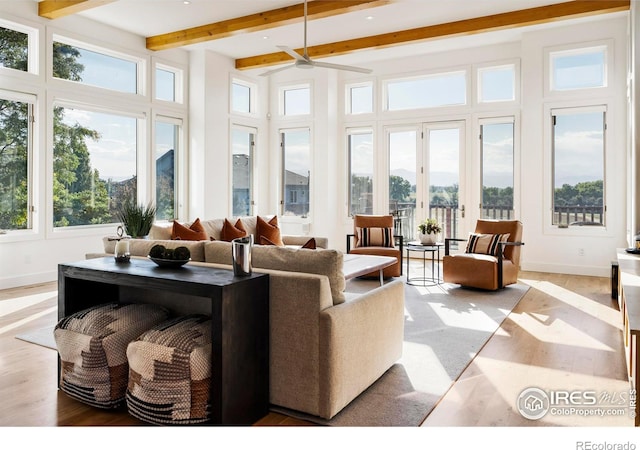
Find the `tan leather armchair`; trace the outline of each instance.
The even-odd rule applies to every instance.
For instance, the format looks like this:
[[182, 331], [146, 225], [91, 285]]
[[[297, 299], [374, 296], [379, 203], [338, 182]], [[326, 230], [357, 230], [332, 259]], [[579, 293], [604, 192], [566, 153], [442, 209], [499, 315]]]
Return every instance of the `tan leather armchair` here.
[[[354, 234], [347, 234], [347, 253], [367, 255], [390, 256], [397, 258], [397, 263], [384, 269], [383, 274], [384, 278], [394, 277], [398, 277], [402, 275], [403, 246], [403, 237], [399, 235], [394, 235], [394, 217], [391, 215], [354, 215], [353, 219], [354, 223]], [[361, 240], [361, 230], [366, 228], [385, 229], [391, 229], [389, 237], [391, 246], [377, 245], [376, 239], [364, 246]], [[378, 271], [365, 275], [365, 277], [379, 277]]]
[[445, 238], [445, 255], [443, 259], [443, 281], [481, 289], [492, 290], [500, 289], [507, 285], [517, 283], [522, 242], [521, 243], [523, 226], [521, 222], [516, 220], [481, 220], [477, 221], [475, 233], [487, 235], [510, 234], [505, 242], [496, 242], [497, 249], [496, 256], [479, 253], [468, 253], [450, 254], [450, 243], [454, 241], [467, 242], [467, 239]]

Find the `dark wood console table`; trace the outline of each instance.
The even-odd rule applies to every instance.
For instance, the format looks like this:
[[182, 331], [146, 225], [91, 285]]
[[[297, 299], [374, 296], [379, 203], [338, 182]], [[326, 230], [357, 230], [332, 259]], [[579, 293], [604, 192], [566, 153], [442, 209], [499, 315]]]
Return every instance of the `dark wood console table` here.
[[132, 258], [129, 263], [116, 263], [112, 256], [58, 265], [58, 319], [92, 306], [109, 302], [135, 302], [159, 304], [169, 309], [173, 315], [196, 313], [209, 314], [212, 319], [212, 371], [211, 384], [212, 420], [213, 424], [246, 425], [254, 423], [268, 413], [269, 395], [269, 277], [265, 274], [254, 274], [244, 277], [235, 277], [232, 271], [211, 268], [188, 264], [180, 268], [160, 268], [149, 260]]

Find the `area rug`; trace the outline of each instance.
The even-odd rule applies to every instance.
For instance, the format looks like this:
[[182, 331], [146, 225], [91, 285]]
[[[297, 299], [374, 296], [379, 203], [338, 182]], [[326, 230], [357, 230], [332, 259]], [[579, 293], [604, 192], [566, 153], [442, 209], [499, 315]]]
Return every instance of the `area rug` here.
[[[530, 287], [518, 284], [509, 286], [497, 292], [479, 291], [445, 283], [434, 287], [427, 288], [405, 285], [405, 334], [402, 358], [377, 381], [332, 419], [328, 420], [273, 406], [273, 411], [322, 425], [362, 427], [397, 426], [410, 427], [419, 426], [480, 350], [498, 329], [503, 321], [526, 293]], [[355, 280], [347, 284], [347, 291], [364, 291], [371, 287], [371, 281]]]
[[15, 336], [15, 338], [31, 343], [55, 350], [57, 350], [55, 340], [53, 334], [53, 327], [48, 327], [36, 330], [31, 332], [20, 334]]

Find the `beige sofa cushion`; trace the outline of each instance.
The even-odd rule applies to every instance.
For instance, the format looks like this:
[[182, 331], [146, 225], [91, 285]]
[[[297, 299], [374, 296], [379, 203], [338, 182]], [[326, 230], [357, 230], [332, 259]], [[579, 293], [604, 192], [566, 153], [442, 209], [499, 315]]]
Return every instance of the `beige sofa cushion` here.
[[[345, 282], [343, 270], [343, 253], [337, 250], [323, 249], [298, 249], [275, 246], [253, 246], [252, 251], [252, 267], [285, 271], [317, 274], [328, 276], [334, 306], [345, 302], [344, 290]], [[231, 243], [220, 241], [204, 242], [204, 262], [231, 265], [232, 259]]]
[[[204, 262], [204, 241], [169, 240], [151, 239], [129, 239], [129, 248], [131, 256], [141, 256], [146, 257], [153, 246], [157, 244], [163, 245], [167, 248], [174, 249], [181, 246], [187, 247], [190, 251], [192, 261], [197, 261]], [[111, 254], [115, 253], [115, 240], [110, 240], [106, 236], [103, 240], [105, 253]]]

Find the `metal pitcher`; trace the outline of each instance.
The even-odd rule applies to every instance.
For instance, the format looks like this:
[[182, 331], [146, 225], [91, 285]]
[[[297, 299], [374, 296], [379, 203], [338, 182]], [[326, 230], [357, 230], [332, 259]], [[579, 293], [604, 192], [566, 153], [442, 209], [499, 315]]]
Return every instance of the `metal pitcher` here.
[[232, 240], [232, 252], [233, 270], [235, 276], [246, 276], [251, 275], [252, 270], [251, 265], [251, 251], [253, 243], [253, 236], [251, 235], [247, 237], [237, 238]]

